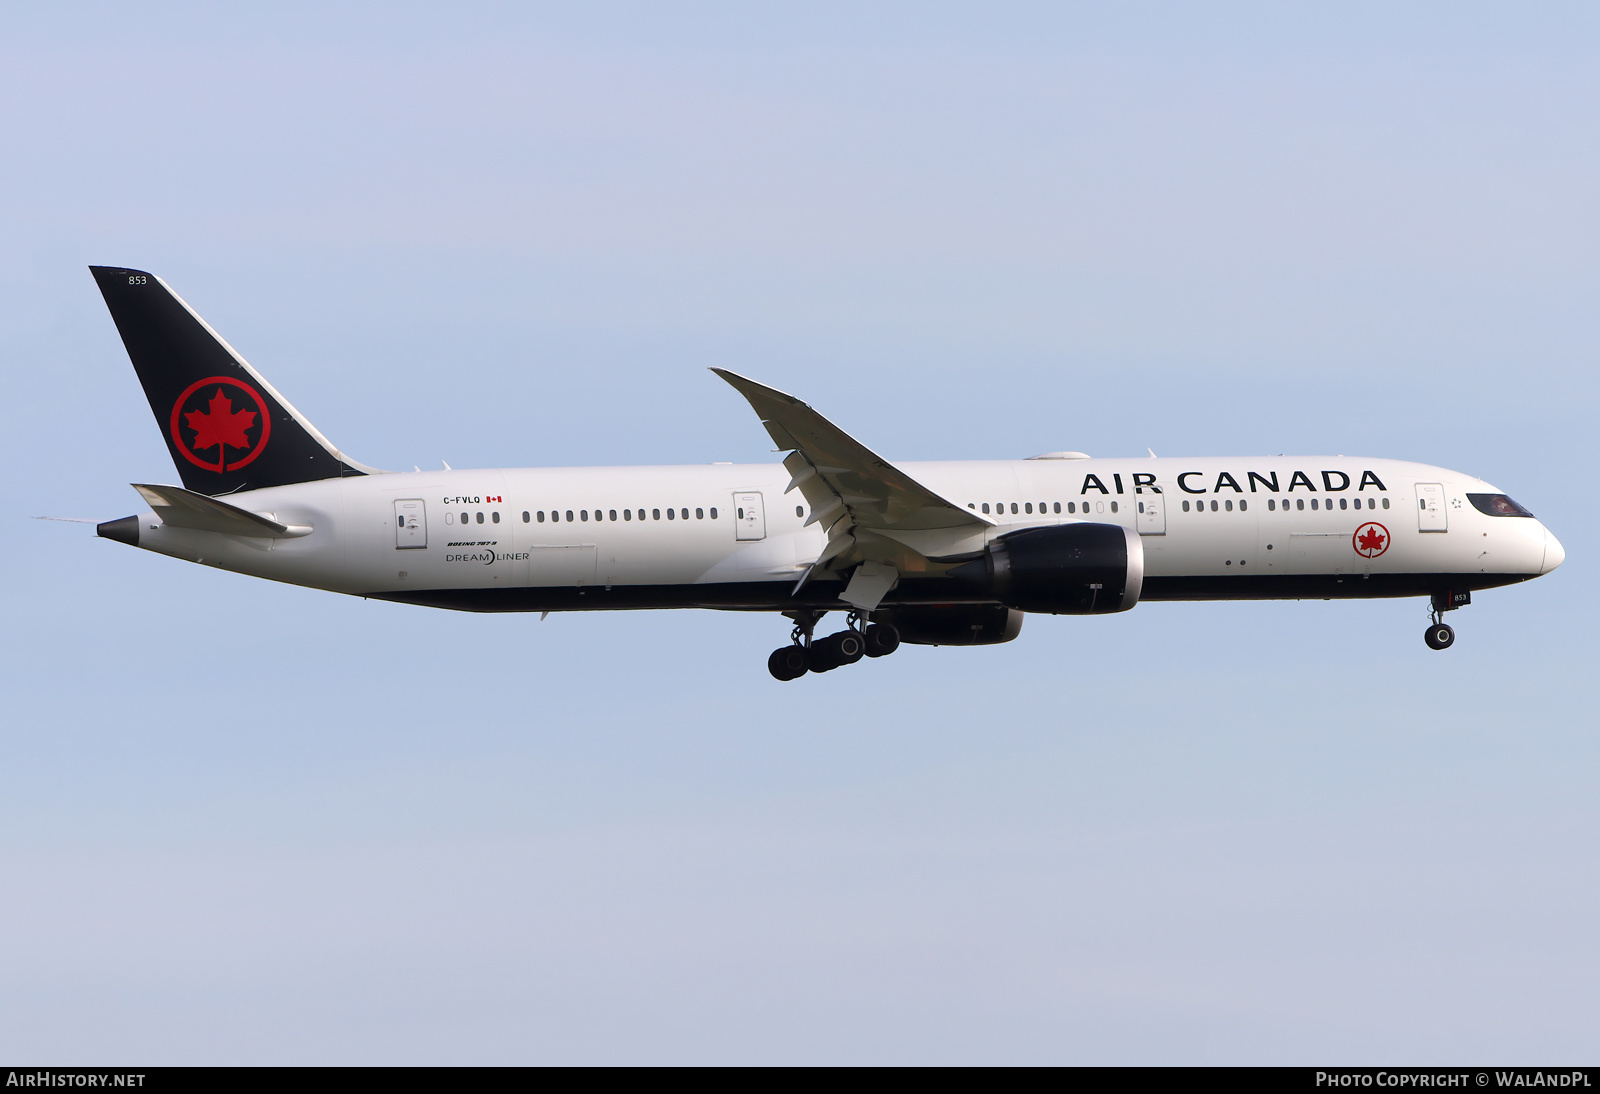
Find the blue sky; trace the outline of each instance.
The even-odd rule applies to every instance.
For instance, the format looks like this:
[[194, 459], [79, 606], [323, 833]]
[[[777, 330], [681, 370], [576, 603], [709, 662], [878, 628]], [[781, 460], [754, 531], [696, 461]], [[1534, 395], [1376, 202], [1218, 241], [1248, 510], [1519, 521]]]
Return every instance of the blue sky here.
[[[48, 1062], [821, 1062], [1481, 1063], [1591, 1060], [1600, 1044], [1595, 707], [1591, 489], [1600, 266], [1599, 19], [1586, 5], [919, 6], [758, 11], [745, 5], [296, 6], [88, 5], [0, 10], [0, 456], [11, 473], [0, 647], [0, 1056]], [[1108, 619], [1031, 618], [1016, 644], [983, 650], [926, 649], [783, 686], [763, 671], [785, 628], [755, 615], [675, 613], [499, 618], [425, 611], [272, 585], [147, 555], [32, 516], [121, 517], [139, 505], [127, 482], [173, 481], [165, 449], [86, 269], [121, 263], [159, 272], [340, 446], [380, 467], [766, 460], [770, 445], [743, 401], [704, 369], [727, 366], [799, 394], [890, 458], [1005, 458], [1065, 447], [1112, 454], [1364, 453], [1440, 463], [1493, 481], [1544, 518], [1569, 551], [1561, 571], [1458, 612], [1453, 650], [1427, 651], [1420, 602], [1151, 605]]]

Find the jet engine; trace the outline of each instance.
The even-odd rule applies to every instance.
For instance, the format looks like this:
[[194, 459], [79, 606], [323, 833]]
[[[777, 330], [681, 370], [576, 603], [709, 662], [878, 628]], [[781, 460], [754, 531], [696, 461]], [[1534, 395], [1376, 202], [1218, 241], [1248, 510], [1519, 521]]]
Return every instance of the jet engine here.
[[1002, 605], [1025, 612], [1077, 615], [1115, 613], [1135, 606], [1143, 585], [1144, 563], [1142, 543], [1137, 532], [1115, 524], [1075, 523], [1017, 531], [1001, 537], [987, 547], [981, 557], [950, 570], [948, 576], [984, 586]]

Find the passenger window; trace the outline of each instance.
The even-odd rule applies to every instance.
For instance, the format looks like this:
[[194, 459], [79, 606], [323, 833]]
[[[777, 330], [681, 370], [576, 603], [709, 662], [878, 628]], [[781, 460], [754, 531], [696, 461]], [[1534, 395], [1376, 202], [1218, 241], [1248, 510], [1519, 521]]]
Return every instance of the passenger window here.
[[990, 507], [989, 503], [982, 503], [981, 512], [988, 515], [990, 511]]
[[661, 520], [661, 511], [658, 509], [652, 509], [652, 515], [653, 519], [657, 520]]
[[460, 515], [460, 523], [465, 524], [471, 523], [469, 513], [463, 512]]
[[718, 519], [718, 510], [714, 507], [709, 509], [709, 517], [714, 520]]
[[445, 514], [445, 521], [447, 525], [453, 525], [455, 521], [454, 514], [447, 511]]
[[1268, 499], [1268, 505], [1269, 511], [1275, 511], [1276, 506], [1275, 499]]
[[1187, 499], [1182, 502], [1182, 511], [1186, 512], [1190, 512], [1190, 503]]
[[1219, 503], [1215, 500], [1210, 500], [1210, 510], [1213, 512], [1217, 512], [1219, 509]]
[[1305, 499], [1296, 499], [1295, 504], [1296, 509], [1302, 511], [1305, 509]]
[[803, 516], [803, 507], [798, 505], [795, 508], [797, 518]]
[[1118, 512], [1118, 502], [1113, 501], [1110, 504], [1112, 514]]
[[608, 510], [608, 519], [613, 522], [617, 520], [618, 516], [617, 511], [613, 510]]
[[1239, 508], [1241, 512], [1247, 511], [1247, 500], [1239, 500]]
[[630, 509], [624, 509], [622, 512], [624, 521], [631, 521], [633, 518], [633, 511]]
[[1310, 501], [1311, 507], [1313, 511], [1318, 510], [1319, 504], [1319, 499], [1313, 497]]
[[531, 523], [531, 515], [529, 511], [523, 511], [522, 516], [522, 523]]
[[1347, 499], [1342, 498], [1339, 499], [1340, 505], [1341, 510], [1347, 509], [1348, 505], [1347, 503]]
[[1234, 504], [1232, 500], [1227, 500], [1225, 503], [1225, 507], [1226, 511], [1233, 511], [1234, 507]]
[[669, 507], [666, 511], [666, 516], [669, 521], [675, 519], [675, 510]]
[[680, 510], [680, 515], [681, 519], [685, 520], [689, 519], [689, 511], [686, 507]]
[[1025, 512], [1030, 515], [1033, 513], [1033, 505], [1030, 501], [1029, 503], [1025, 503]]
[[1386, 496], [1382, 500], [1382, 508], [1386, 509], [1390, 508], [1390, 501]]
[[565, 518], [567, 522], [572, 522], [574, 519], [574, 512], [568, 509], [565, 513]]
[[1055, 514], [1059, 514], [1062, 512], [1062, 508], [1061, 503], [1057, 502], [1053, 504], [1053, 510]]
[[500, 521], [500, 514], [496, 511], [491, 512], [492, 522], [498, 524]]

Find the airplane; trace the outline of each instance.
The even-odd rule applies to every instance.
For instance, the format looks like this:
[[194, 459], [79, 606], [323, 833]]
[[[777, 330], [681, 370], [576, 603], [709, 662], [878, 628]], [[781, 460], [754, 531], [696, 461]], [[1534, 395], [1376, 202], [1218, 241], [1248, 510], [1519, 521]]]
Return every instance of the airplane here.
[[[99, 537], [220, 569], [366, 598], [473, 612], [541, 612], [697, 608], [777, 613], [790, 623], [789, 641], [769, 655], [769, 673], [782, 682], [894, 653], [900, 645], [988, 645], [1014, 640], [1026, 614], [1099, 615], [1127, 611], [1143, 601], [1429, 598], [1428, 647], [1443, 651], [1455, 641], [1444, 614], [1470, 604], [1472, 594], [1548, 574], [1565, 560], [1562, 545], [1530, 512], [1484, 480], [1438, 467], [1389, 459], [1335, 457], [1097, 458], [1069, 450], [1010, 460], [893, 463], [876, 454], [799, 399], [724, 369], [711, 369], [745, 398], [784, 457], [781, 463], [384, 472], [357, 462], [329, 441], [156, 275], [135, 269], [93, 266], [92, 271], [148, 399], [183, 485], [133, 484], [148, 509], [96, 525]], [[845, 629], [819, 638], [820, 620], [844, 612]]]

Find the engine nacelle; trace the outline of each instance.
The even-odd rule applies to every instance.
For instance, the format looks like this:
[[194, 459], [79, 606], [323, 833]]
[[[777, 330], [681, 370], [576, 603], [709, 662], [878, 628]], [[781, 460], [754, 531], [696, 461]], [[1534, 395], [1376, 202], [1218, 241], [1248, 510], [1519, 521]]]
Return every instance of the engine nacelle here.
[[987, 547], [982, 558], [949, 571], [949, 577], [981, 583], [1001, 604], [1026, 612], [1057, 614], [1105, 614], [1127, 610], [1136, 604], [1141, 593], [1144, 570], [1142, 541], [1136, 531], [1115, 524], [1076, 523], [1021, 530], [1001, 537]]
[[983, 645], [1009, 642], [1018, 636], [1023, 622], [1023, 613], [1000, 605], [981, 605], [913, 606], [877, 610], [872, 613], [873, 622], [891, 623], [897, 630], [903, 643], [933, 645]]

